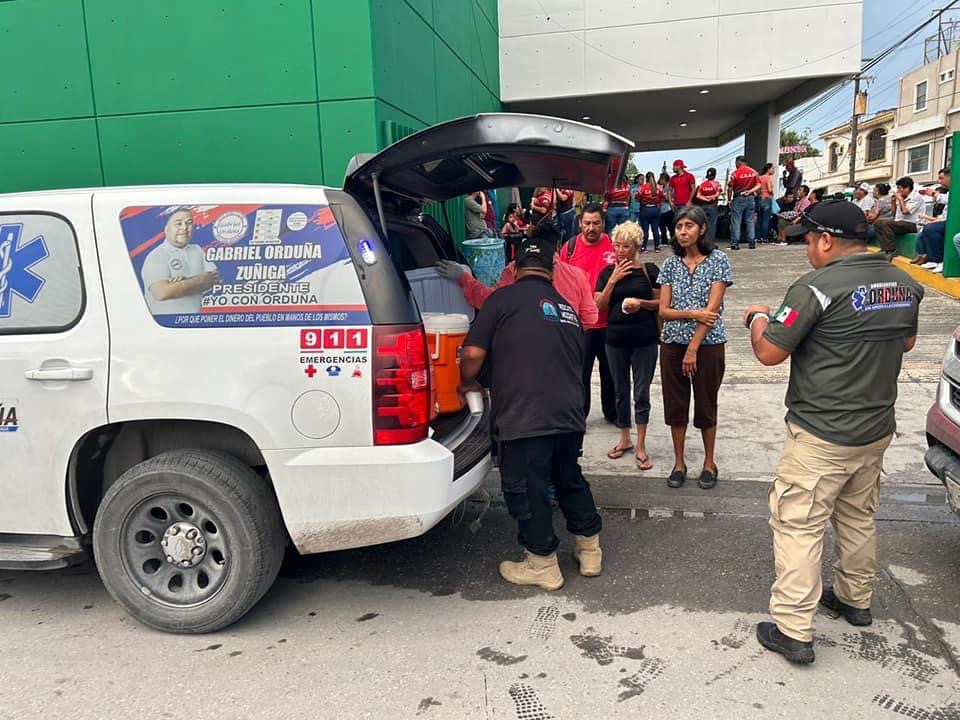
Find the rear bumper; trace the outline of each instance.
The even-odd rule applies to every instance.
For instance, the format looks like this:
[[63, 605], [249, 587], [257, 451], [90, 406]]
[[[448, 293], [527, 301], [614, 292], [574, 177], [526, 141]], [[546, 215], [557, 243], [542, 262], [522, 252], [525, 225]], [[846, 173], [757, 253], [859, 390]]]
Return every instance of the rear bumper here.
[[395, 446], [264, 451], [288, 533], [298, 551], [307, 554], [367, 546], [414, 537], [425, 533], [476, 490], [492, 467], [489, 452], [455, 480], [453, 453], [431, 439], [413, 445]]
[[956, 425], [943, 413], [937, 403], [929, 411], [927, 416], [926, 431], [932, 444], [925, 454], [925, 462], [929, 470], [944, 484], [949, 504], [953, 511], [960, 514], [960, 455], [950, 448], [960, 448], [960, 428]]

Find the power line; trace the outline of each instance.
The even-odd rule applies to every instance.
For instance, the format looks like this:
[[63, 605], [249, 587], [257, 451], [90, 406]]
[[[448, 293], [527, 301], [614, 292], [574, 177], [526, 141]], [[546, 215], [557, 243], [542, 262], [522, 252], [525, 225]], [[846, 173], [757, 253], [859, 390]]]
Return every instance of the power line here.
[[[796, 114], [783, 122], [782, 127], [785, 129], [795, 125], [798, 121], [820, 107], [826, 102], [813, 103], [813, 105], [803, 108]], [[828, 100], [836, 97], [839, 93], [851, 80], [847, 79], [834, 87], [833, 91], [821, 97], [822, 100]], [[888, 55], [887, 59], [902, 51], [912, 47], [917, 47], [924, 41], [922, 39], [914, 43], [903, 45], [893, 52]], [[899, 83], [899, 77], [893, 81]], [[873, 92], [880, 92], [878, 89]]]

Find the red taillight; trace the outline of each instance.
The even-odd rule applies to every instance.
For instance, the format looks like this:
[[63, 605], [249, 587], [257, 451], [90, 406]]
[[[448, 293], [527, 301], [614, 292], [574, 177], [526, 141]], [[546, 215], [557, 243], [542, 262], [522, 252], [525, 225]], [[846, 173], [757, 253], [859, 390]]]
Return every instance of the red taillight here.
[[415, 443], [427, 438], [430, 418], [430, 371], [425, 332], [420, 325], [374, 326], [373, 389], [374, 439], [375, 445], [391, 445]]

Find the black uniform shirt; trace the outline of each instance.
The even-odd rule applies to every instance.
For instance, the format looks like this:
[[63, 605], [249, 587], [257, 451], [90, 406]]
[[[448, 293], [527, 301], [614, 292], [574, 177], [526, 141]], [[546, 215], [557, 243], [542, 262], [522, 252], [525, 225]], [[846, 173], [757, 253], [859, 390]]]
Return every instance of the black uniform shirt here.
[[562, 433], [585, 432], [584, 405], [584, 388], [581, 377], [585, 338], [577, 313], [554, 288], [547, 278], [528, 276], [497, 290], [484, 303], [463, 345], [478, 347], [487, 351], [485, 369], [488, 373], [495, 430], [500, 440], [507, 441]]

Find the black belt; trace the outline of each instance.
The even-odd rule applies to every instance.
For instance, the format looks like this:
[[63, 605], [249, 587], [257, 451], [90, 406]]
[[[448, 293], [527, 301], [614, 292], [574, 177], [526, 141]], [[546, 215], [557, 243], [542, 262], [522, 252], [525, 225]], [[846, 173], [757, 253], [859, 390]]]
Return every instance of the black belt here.
[[627, 207], [628, 203], [624, 202], [609, 202], [607, 207]]

